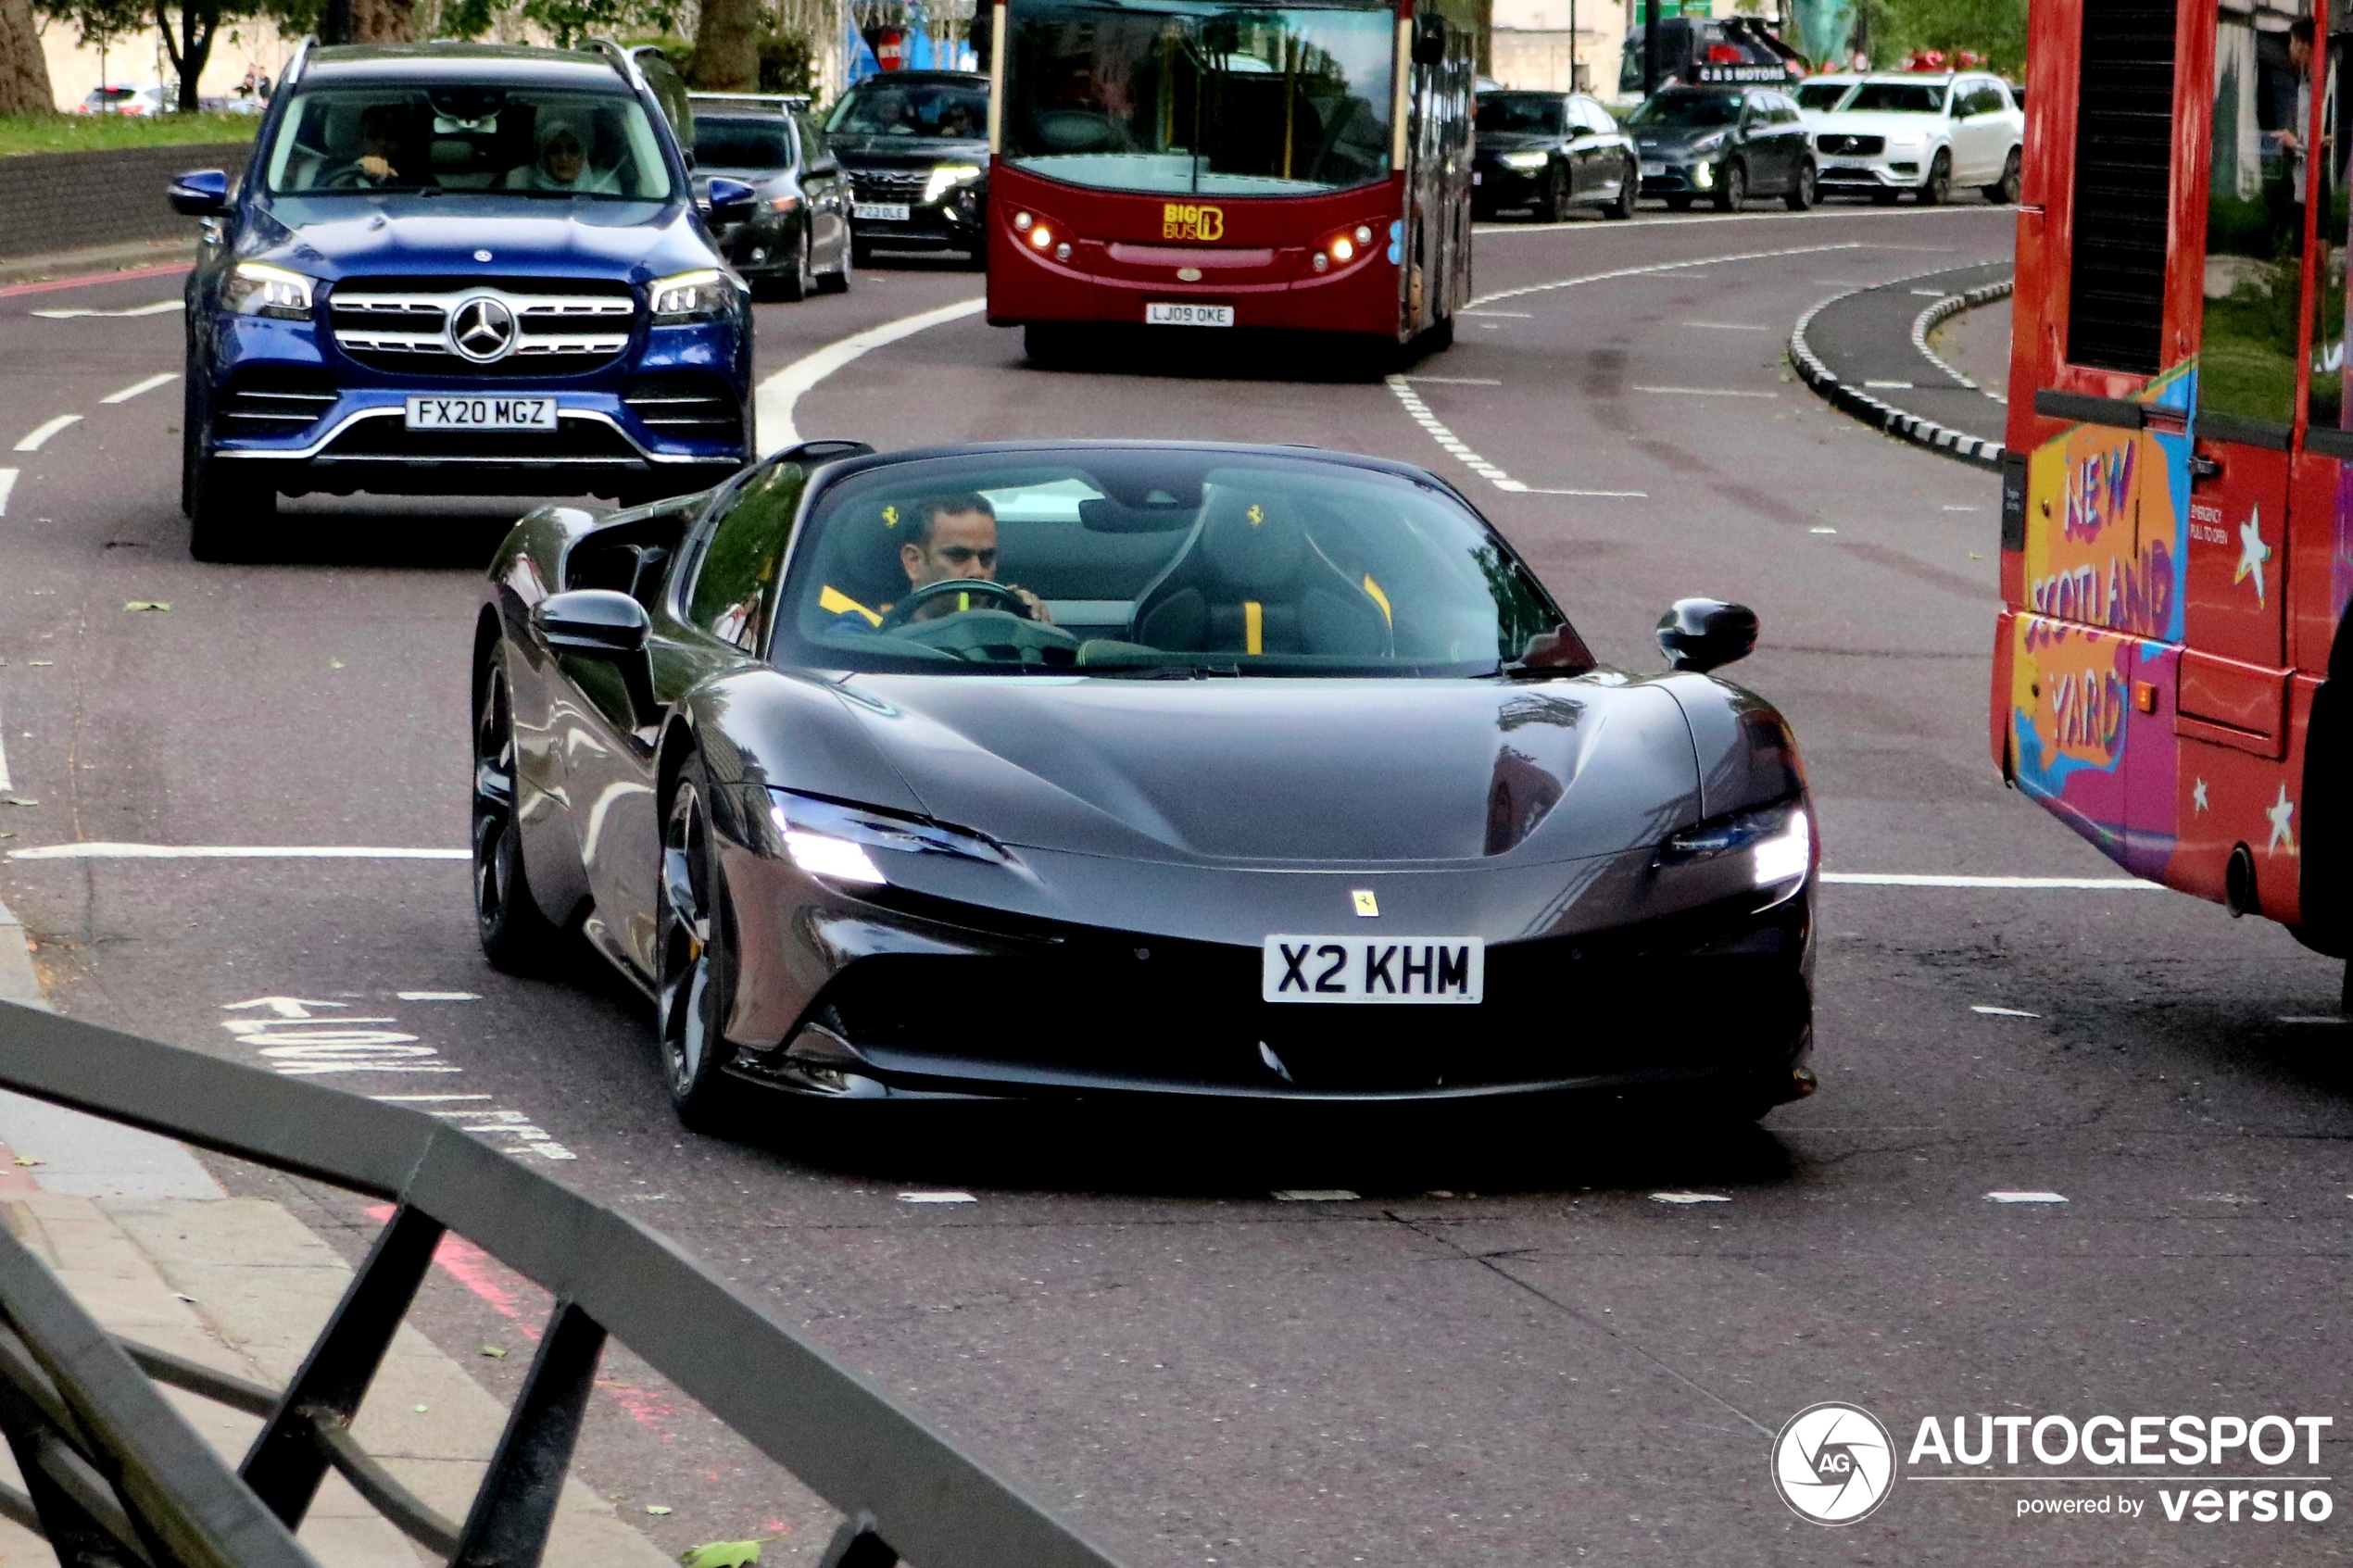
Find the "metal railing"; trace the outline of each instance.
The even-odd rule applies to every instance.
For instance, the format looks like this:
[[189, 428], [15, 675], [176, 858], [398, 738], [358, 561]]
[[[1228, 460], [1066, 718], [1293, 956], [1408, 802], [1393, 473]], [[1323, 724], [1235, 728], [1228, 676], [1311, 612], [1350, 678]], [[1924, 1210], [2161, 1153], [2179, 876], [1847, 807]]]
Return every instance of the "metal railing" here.
[[[23, 1494], [0, 1486], [0, 1512], [46, 1536], [65, 1568], [318, 1568], [294, 1536], [330, 1467], [427, 1551], [462, 1568], [535, 1568], [544, 1549], [606, 1337], [614, 1337], [844, 1514], [823, 1568], [1113, 1568], [1112, 1560], [1004, 1480], [705, 1270], [671, 1241], [423, 1114], [50, 1014], [0, 1003], [0, 1085], [280, 1171], [396, 1202], [396, 1208], [288, 1387], [276, 1391], [106, 1334], [24, 1244], [0, 1228], [0, 1425], [27, 1484]], [[349, 1426], [447, 1232], [461, 1235], [556, 1298], [532, 1366], [464, 1520], [447, 1520], [420, 1500], [353, 1440]], [[160, 1381], [266, 1418], [239, 1469], [231, 1472], [154, 1386]]]

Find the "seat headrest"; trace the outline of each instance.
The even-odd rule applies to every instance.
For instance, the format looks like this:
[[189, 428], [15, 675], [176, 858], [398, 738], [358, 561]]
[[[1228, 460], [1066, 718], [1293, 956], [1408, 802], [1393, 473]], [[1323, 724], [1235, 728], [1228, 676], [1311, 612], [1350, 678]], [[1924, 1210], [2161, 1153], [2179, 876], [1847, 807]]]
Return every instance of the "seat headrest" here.
[[824, 555], [820, 564], [822, 582], [875, 609], [895, 601], [907, 591], [908, 580], [899, 554], [901, 546], [913, 536], [913, 507], [886, 502], [860, 503], [832, 519], [826, 527]]
[[1217, 486], [1208, 489], [1200, 547], [1208, 563], [1235, 589], [1269, 591], [1291, 581], [1308, 549], [1306, 535], [1285, 497], [1253, 486]]

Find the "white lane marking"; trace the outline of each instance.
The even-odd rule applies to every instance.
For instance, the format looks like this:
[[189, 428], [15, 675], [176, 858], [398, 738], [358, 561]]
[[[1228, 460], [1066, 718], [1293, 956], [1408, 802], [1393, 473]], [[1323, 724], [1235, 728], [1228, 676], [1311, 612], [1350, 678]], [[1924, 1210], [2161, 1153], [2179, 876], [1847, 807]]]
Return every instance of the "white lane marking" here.
[[792, 417], [799, 398], [836, 371], [871, 351], [929, 328], [979, 313], [986, 308], [986, 297], [976, 297], [878, 325], [816, 350], [764, 379], [756, 389], [756, 440], [763, 456], [790, 446], [801, 440]]
[[1860, 241], [1838, 244], [1788, 248], [1711, 257], [1626, 268], [1505, 290], [1475, 298], [1461, 313], [1498, 314], [1484, 308], [1499, 301], [1617, 279], [1645, 276], [1747, 260], [1874, 248]]
[[1731, 1200], [1729, 1196], [1690, 1191], [1663, 1191], [1651, 1194], [1650, 1200], [1671, 1205], [1689, 1205], [1728, 1203]]
[[0, 469], [0, 518], [5, 518], [8, 501], [20, 471], [18, 468]]
[[[346, 1002], [271, 996], [222, 1005], [222, 1010], [251, 1015], [220, 1021], [224, 1029], [261, 1056], [262, 1063], [279, 1075], [312, 1078], [333, 1074], [462, 1073], [464, 1069], [446, 1060], [416, 1035], [397, 1029], [397, 1018], [352, 1016]], [[522, 1111], [482, 1106], [492, 1095], [377, 1095], [369, 1098], [411, 1103], [472, 1101], [466, 1109], [425, 1110], [425, 1114], [456, 1121], [463, 1132], [514, 1139], [512, 1144], [496, 1146], [510, 1156], [529, 1155], [557, 1161], [578, 1158]]]
[[1827, 884], [1937, 888], [2007, 890], [2080, 890], [2108, 892], [2161, 890], [2162, 884], [2133, 878], [2105, 877], [2063, 877], [1899, 873], [1843, 873], [1820, 872], [1820, 880]]
[[1503, 384], [1500, 380], [1489, 378], [1439, 376], [1435, 375], [1408, 375], [1403, 378], [1410, 383], [1438, 384], [1498, 387]]
[[463, 849], [331, 846], [297, 847], [237, 846], [170, 846], [135, 843], [87, 842], [41, 846], [9, 852], [10, 860], [89, 859], [326, 859], [461, 860], [470, 859], [470, 851]]
[[2029, 1010], [1998, 1006], [1979, 1004], [1971, 1006], [1970, 1010], [1974, 1013], [1988, 1016], [2041, 1019], [2042, 1014]]
[[969, 1193], [958, 1191], [907, 1191], [897, 1194], [899, 1201], [912, 1204], [964, 1204], [977, 1202], [976, 1197]]
[[1915, 388], [1915, 383], [1908, 380], [1866, 380], [1863, 384], [1868, 389], [1910, 390]]
[[444, 991], [398, 991], [395, 993], [396, 999], [407, 1001], [469, 1001], [482, 999], [478, 994], [464, 992]]
[[1831, 526], [1817, 526], [1809, 528], [1809, 533], [1818, 535], [1836, 535], [1840, 530]]
[[1403, 375], [1390, 374], [1385, 380], [1408, 414], [1418, 424], [1445, 450], [1500, 489], [1526, 492], [1528, 487], [1462, 443], [1444, 423], [1437, 419]]
[[1772, 327], [1755, 324], [1696, 320], [1687, 320], [1681, 324], [1690, 329], [1751, 332], [1770, 332], [1778, 330]]
[[103, 309], [81, 307], [67, 307], [34, 310], [28, 313], [33, 317], [47, 320], [65, 320], [89, 318], [132, 318], [151, 316], [184, 310], [184, 299], [174, 298], [138, 307], [120, 309]]
[[1642, 393], [1656, 395], [1707, 397], [1777, 398], [1777, 393], [1731, 389], [1645, 385], [1634, 385], [1631, 390]]
[[57, 416], [37, 427], [16, 444], [14, 450], [20, 452], [37, 452], [53, 436], [82, 420], [82, 416], [76, 414]]
[[1547, 495], [1595, 498], [1649, 498], [1646, 491], [1529, 487], [1528, 494]]
[[1654, 227], [1688, 227], [1713, 224], [1768, 221], [1804, 221], [1814, 223], [1834, 220], [1863, 220], [1918, 217], [1989, 210], [1985, 207], [1940, 206], [1883, 210], [1833, 211], [1818, 207], [1806, 213], [1776, 213], [1655, 216], [1629, 222], [1604, 222], [1589, 220], [1558, 222], [1474, 225], [1473, 233], [1479, 236], [1554, 232], [1568, 229], [1595, 233], [1643, 232]]
[[1915, 287], [1908, 292], [1913, 295], [1942, 299], [1948, 296], [1948, 291], [1938, 288], [1920, 288]]
[[2284, 1024], [2342, 1026], [2353, 1021], [2342, 1016], [2316, 1015], [2283, 1015], [2278, 1018], [2278, 1022]]
[[1270, 1194], [1276, 1200], [1285, 1202], [1338, 1202], [1361, 1200], [1359, 1193], [1347, 1189], [1277, 1189]]
[[1522, 320], [1532, 319], [1531, 312], [1487, 310], [1471, 308], [1466, 307], [1456, 314], [1466, 316], [1518, 319]]
[[144, 394], [168, 384], [179, 379], [178, 374], [166, 372], [151, 376], [100, 399], [103, 405], [119, 405]]
[[[0, 734], [0, 794], [6, 794], [13, 791], [14, 787], [9, 772], [6, 752], [4, 734]], [[5, 731], [5, 717], [0, 715], [0, 731]]]
[[2005, 1204], [2066, 1204], [2070, 1199], [2057, 1192], [2043, 1190], [1999, 1190], [1988, 1192], [1985, 1197], [1988, 1201]]

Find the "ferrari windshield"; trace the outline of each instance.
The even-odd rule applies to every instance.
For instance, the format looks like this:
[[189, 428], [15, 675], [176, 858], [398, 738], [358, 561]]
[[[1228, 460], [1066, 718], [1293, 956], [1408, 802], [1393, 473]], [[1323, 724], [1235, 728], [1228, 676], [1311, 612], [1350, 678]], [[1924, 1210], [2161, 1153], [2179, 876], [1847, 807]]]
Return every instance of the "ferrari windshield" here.
[[1475, 513], [1438, 488], [1372, 470], [1268, 454], [1158, 449], [945, 458], [888, 465], [849, 477], [825, 492], [795, 542], [779, 602], [772, 658], [786, 665], [941, 673], [1069, 672], [1139, 675], [1491, 675], [1562, 619], [1546, 595]]
[[623, 92], [453, 85], [430, 89], [390, 84], [322, 88], [299, 94], [279, 126], [265, 169], [271, 194], [313, 196], [381, 193], [463, 192], [530, 196], [661, 201], [672, 196], [672, 176], [639, 100]]
[[1135, 0], [1016, 0], [1010, 13], [1003, 156], [1043, 176], [1095, 187], [1170, 194], [1239, 195], [1307, 194], [1371, 183], [1390, 173], [1396, 17], [1391, 8], [1286, 7]]

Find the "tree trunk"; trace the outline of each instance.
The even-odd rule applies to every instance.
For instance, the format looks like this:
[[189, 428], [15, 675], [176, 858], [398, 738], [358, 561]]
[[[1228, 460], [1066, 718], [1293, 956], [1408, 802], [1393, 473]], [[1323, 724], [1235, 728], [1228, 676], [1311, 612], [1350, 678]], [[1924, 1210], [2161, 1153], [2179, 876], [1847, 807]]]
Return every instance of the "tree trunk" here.
[[30, 0], [0, 0], [0, 114], [48, 113], [56, 110], [52, 87]]
[[414, 43], [413, 27], [414, 0], [351, 0], [353, 43], [368, 44]]
[[702, 0], [693, 68], [693, 86], [706, 91], [749, 92], [758, 90], [758, 45], [763, 9], [758, 0]]

